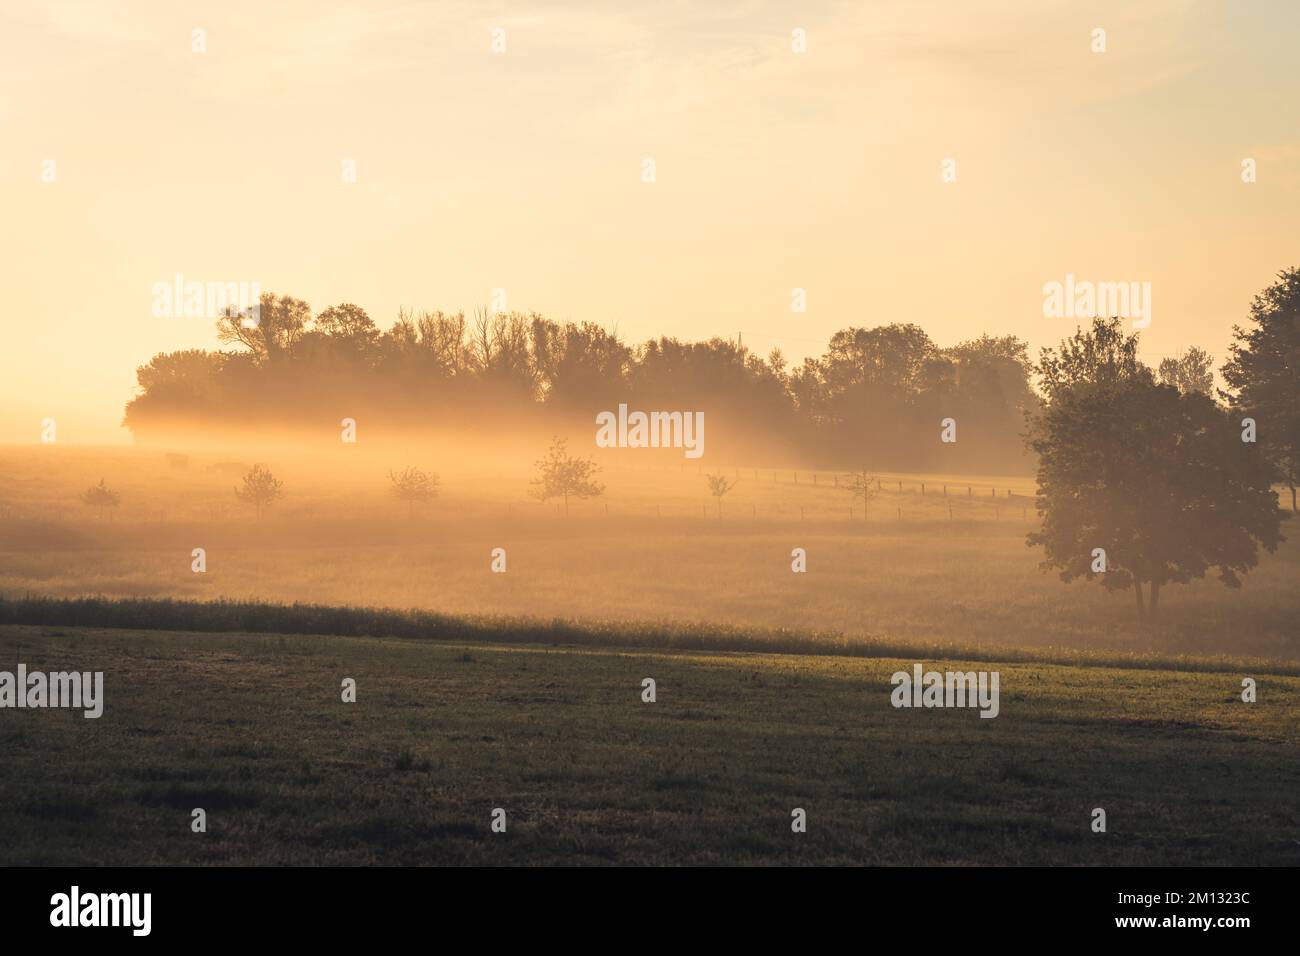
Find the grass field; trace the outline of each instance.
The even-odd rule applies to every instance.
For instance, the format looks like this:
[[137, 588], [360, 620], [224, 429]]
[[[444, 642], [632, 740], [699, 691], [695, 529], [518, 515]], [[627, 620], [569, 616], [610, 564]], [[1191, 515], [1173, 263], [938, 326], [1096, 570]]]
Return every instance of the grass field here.
[[[1001, 672], [1001, 715], [987, 721], [972, 710], [905, 710], [889, 706], [890, 674], [924, 658], [855, 657], [325, 636], [120, 630], [0, 624], [0, 661], [42, 669], [104, 670], [106, 710], [96, 721], [68, 711], [5, 711], [0, 726], [5, 768], [0, 780], [0, 864], [528, 863], [1300, 864], [1300, 678], [1262, 664], [1194, 671], [1147, 660], [1131, 668], [1081, 654], [1071, 663], [974, 663]], [[1241, 677], [1259, 681], [1258, 703], [1240, 701]], [[498, 806], [507, 812], [507, 833], [492, 834], [489, 815]], [[1108, 833], [1090, 832], [1092, 808], [1108, 811]], [[807, 810], [808, 832], [791, 832], [791, 809]], [[357, 703], [340, 701], [342, 678], [357, 680]], [[208, 812], [207, 833], [189, 830], [195, 806]], [[658, 701], [641, 703], [641, 680], [656, 679]]]
[[[331, 459], [269, 461], [286, 482], [287, 495], [260, 524], [235, 505], [231, 476], [208, 471], [224, 456], [195, 457], [185, 472], [172, 470], [158, 451], [51, 449], [0, 449], [0, 597], [35, 595], [259, 600], [424, 608], [454, 614], [498, 614], [640, 623], [650, 621], [842, 634], [847, 640], [1259, 656], [1300, 660], [1300, 542], [1289, 541], [1251, 572], [1240, 590], [1228, 590], [1212, 578], [1165, 589], [1160, 628], [1137, 629], [1130, 592], [1109, 594], [1088, 581], [1067, 586], [1038, 566], [1043, 556], [1023, 539], [1037, 525], [1028, 478], [957, 475], [882, 476], [882, 489], [864, 516], [831, 472], [738, 468], [741, 483], [717, 511], [699, 467], [677, 464], [606, 470], [603, 498], [574, 504], [568, 519], [527, 497], [530, 472], [516, 463], [469, 462], [465, 471], [445, 469], [442, 495], [412, 518], [388, 494], [383, 456], [363, 465]], [[123, 494], [117, 518], [103, 521], [78, 502], [77, 494], [103, 476]], [[508, 573], [489, 573], [490, 552], [500, 546], [508, 552]], [[808, 573], [791, 574], [791, 550], [807, 550]], [[207, 573], [191, 572], [191, 551], [206, 548]]]
[[[1167, 589], [1158, 627], [1135, 627], [1131, 596], [1045, 574], [1024, 535], [1036, 526], [1031, 480], [1006, 476], [886, 475], [866, 511], [839, 488], [836, 473], [717, 465], [741, 481], [717, 509], [700, 466], [647, 458], [645, 467], [607, 467], [605, 496], [561, 510], [528, 499], [528, 460], [462, 460], [427, 449], [415, 462], [444, 474], [440, 497], [411, 514], [388, 494], [386, 470], [413, 460], [375, 453], [255, 454], [285, 480], [287, 494], [261, 522], [235, 504], [231, 454], [195, 455], [182, 470], [148, 449], [0, 448], [0, 669], [104, 671], [107, 702], [99, 720], [64, 710], [0, 710], [0, 863], [465, 863], [1300, 864], [1300, 542], [1264, 556], [1237, 591], [1209, 579]], [[916, 663], [1001, 674], [1001, 712], [893, 709], [889, 676]], [[113, 517], [95, 515], [77, 496], [102, 477], [123, 499]], [[208, 833], [190, 832], [193, 808], [208, 811]], [[807, 550], [807, 573], [791, 573], [791, 549]], [[1107, 810], [1108, 833], [1091, 832], [1092, 808]], [[1241, 701], [1242, 678], [1258, 680], [1258, 702]], [[357, 703], [339, 699], [344, 677], [358, 681]], [[506, 549], [508, 572], [491, 573], [490, 553]], [[640, 701], [644, 677], [658, 681], [658, 701]], [[792, 809], [807, 811], [808, 832], [791, 832]], [[495, 807], [507, 811], [507, 833], [488, 828]], [[206, 572], [191, 570], [193, 548], [205, 549]]]

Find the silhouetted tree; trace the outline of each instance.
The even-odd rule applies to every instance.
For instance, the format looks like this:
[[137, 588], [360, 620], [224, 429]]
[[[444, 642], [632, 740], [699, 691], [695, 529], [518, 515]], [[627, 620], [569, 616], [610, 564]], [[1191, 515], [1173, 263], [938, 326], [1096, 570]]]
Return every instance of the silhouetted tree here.
[[909, 440], [921, 426], [927, 428], [946, 397], [952, 394], [956, 380], [951, 365], [921, 328], [914, 324], [895, 323], [873, 328], [850, 328], [833, 334], [825, 356], [815, 364], [821, 393], [816, 402], [826, 432], [822, 440], [847, 458], [899, 464], [915, 460], [916, 443]]
[[148, 363], [137, 368], [136, 377], [141, 394], [128, 401], [124, 415], [124, 424], [134, 430], [143, 427], [158, 419], [169, 420], [177, 418], [195, 420], [210, 418], [216, 408], [225, 356], [196, 349], [156, 354]]
[[[941, 406], [931, 408], [928, 422], [951, 416], [960, 422], [961, 444], [946, 446], [949, 451], [958, 451], [961, 460], [970, 467], [1005, 468], [1009, 457], [1024, 454], [1020, 435], [1026, 414], [1038, 408], [1039, 401], [1031, 382], [1032, 368], [1026, 343], [1014, 336], [992, 337], [984, 334], [978, 339], [967, 341], [944, 351], [943, 358], [954, 365], [955, 384]], [[936, 449], [932, 443], [925, 447]]]
[[538, 396], [539, 384], [536, 366], [530, 347], [531, 340], [530, 331], [532, 317], [514, 313], [490, 313], [483, 311], [477, 315], [470, 333], [469, 353], [474, 362], [480, 382], [492, 396], [521, 401], [532, 401]]
[[270, 293], [262, 293], [256, 314], [249, 314], [229, 309], [218, 321], [218, 340], [224, 343], [239, 344], [247, 348], [258, 362], [276, 361], [290, 354], [305, 333], [305, 325], [311, 318], [310, 306], [304, 301], [287, 296], [277, 297]]
[[1257, 441], [1271, 465], [1274, 478], [1289, 487], [1293, 512], [1297, 511], [1297, 487], [1300, 483], [1300, 268], [1293, 268], [1279, 273], [1279, 280], [1254, 299], [1250, 310], [1251, 328], [1234, 327], [1234, 344], [1230, 347], [1231, 357], [1221, 371], [1231, 391], [1226, 395], [1235, 413], [1256, 419]]
[[565, 439], [555, 438], [545, 458], [536, 463], [540, 476], [531, 482], [534, 487], [533, 496], [543, 502], [556, 497], [563, 498], [565, 515], [568, 516], [568, 504], [570, 497], [581, 500], [602, 495], [604, 486], [594, 481], [593, 476], [600, 471], [594, 460], [570, 456]]
[[1161, 586], [1189, 581], [1216, 567], [1225, 586], [1240, 587], [1240, 575], [1256, 565], [1259, 545], [1272, 552], [1281, 539], [1277, 497], [1270, 487], [1266, 464], [1241, 438], [1229, 415], [1207, 396], [1156, 383], [1148, 368], [1135, 361], [1137, 336], [1126, 336], [1117, 320], [1096, 319], [1090, 332], [1080, 331], [1057, 352], [1046, 350], [1038, 371], [1052, 382], [1049, 403], [1035, 418], [1027, 440], [1039, 457], [1037, 509], [1042, 519], [1041, 530], [1029, 534], [1027, 544], [1045, 548], [1044, 568], [1058, 568], [1063, 581], [1090, 575], [1109, 590], [1133, 587], [1139, 622], [1157, 619]]
[[107, 488], [105, 479], [101, 478], [98, 484], [89, 488], [82, 494], [81, 499], [86, 505], [98, 509], [101, 518], [107, 513], [112, 514], [111, 509], [115, 509], [119, 506], [120, 500], [119, 494]]
[[1183, 355], [1176, 358], [1167, 358], [1162, 360], [1158, 367], [1159, 380], [1164, 384], [1178, 388], [1181, 393], [1196, 392], [1207, 395], [1213, 395], [1213, 357], [1202, 349], [1192, 345]]
[[237, 499], [254, 506], [257, 519], [261, 519], [265, 507], [283, 496], [283, 483], [275, 478], [264, 465], [257, 464], [243, 477], [243, 488], [236, 487], [234, 493]]
[[878, 481], [875, 476], [862, 469], [846, 476], [846, 483], [838, 487], [847, 492], [854, 498], [863, 502], [863, 520], [867, 519], [867, 510], [869, 503], [876, 495], [878, 491]]
[[530, 325], [533, 359], [546, 401], [552, 405], [591, 407], [593, 403], [605, 408], [613, 406], [626, 395], [626, 377], [632, 351], [611, 334], [591, 323], [559, 325], [534, 315]]
[[381, 338], [380, 349], [386, 372], [410, 373], [411, 381], [440, 382], [469, 378], [474, 365], [466, 339], [468, 328], [464, 314], [422, 311], [418, 315], [402, 310], [392, 328]]
[[358, 360], [369, 360], [376, 349], [380, 336], [379, 330], [364, 309], [351, 303], [343, 303], [337, 306], [328, 308], [318, 315], [315, 321], [315, 327], [330, 343], [343, 350], [346, 355]]
[[706, 476], [710, 490], [710, 494], [717, 499], [718, 516], [721, 517], [721, 506], [722, 498], [738, 484], [722, 474], [708, 474]]
[[396, 474], [390, 471], [389, 476], [393, 486], [391, 491], [394, 496], [408, 504], [408, 515], [414, 517], [414, 505], [426, 503], [438, 495], [439, 475], [425, 472], [415, 467], [408, 467]]
[[1095, 318], [1090, 330], [1077, 329], [1072, 337], [1062, 342], [1058, 350], [1043, 348], [1040, 353], [1040, 360], [1035, 368], [1048, 401], [1054, 400], [1057, 394], [1078, 384], [1115, 385], [1132, 380], [1155, 382], [1151, 370], [1137, 358], [1138, 335], [1126, 336], [1120, 318]]

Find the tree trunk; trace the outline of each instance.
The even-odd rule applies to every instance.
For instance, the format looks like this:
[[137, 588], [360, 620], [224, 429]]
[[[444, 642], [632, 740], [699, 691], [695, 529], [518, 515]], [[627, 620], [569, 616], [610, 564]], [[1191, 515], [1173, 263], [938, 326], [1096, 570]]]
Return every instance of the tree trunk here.
[[1290, 488], [1292, 499], [1293, 513], [1297, 513], [1297, 487], [1293, 484]]
[[568, 496], [567, 494], [563, 496], [564, 506], [564, 512], [566, 519], [569, 513], [568, 500]]
[[1159, 581], [1153, 580], [1150, 584], [1148, 607], [1148, 613], [1149, 621], [1154, 624], [1158, 620], [1159, 610], [1159, 597], [1161, 585]]
[[1146, 620], [1146, 614], [1141, 586], [1141, 582], [1134, 578], [1133, 585], [1136, 601], [1138, 620], [1139, 624], [1144, 624]]

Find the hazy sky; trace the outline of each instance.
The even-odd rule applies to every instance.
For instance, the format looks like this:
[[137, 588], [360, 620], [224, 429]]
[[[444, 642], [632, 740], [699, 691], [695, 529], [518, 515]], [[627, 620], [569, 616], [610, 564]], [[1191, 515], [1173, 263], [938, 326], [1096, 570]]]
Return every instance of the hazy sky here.
[[[310, 0], [279, 2], [0, 1], [0, 261], [6, 295], [0, 351], [0, 442], [38, 441], [41, 418], [57, 418], [60, 443], [129, 441], [119, 424], [138, 366], [156, 352], [217, 345], [210, 320], [153, 317], [153, 284], [162, 280], [251, 281], [324, 307], [348, 299], [387, 328], [400, 306], [472, 311], [503, 287], [509, 308], [614, 326], [632, 343], [663, 333], [693, 339], [737, 334], [759, 352], [779, 344], [792, 359], [819, 353], [834, 330], [914, 320], [944, 346], [987, 331], [1055, 345], [1076, 323], [1043, 317], [1043, 283], [1064, 278], [1152, 282], [1153, 325], [1142, 334], [1148, 361], [1198, 343], [1223, 360], [1232, 325], [1279, 269], [1300, 264], [1300, 4], [1290, 0], [1066, 2], [643, 2], [471, 3]], [[790, 311], [792, 288], [807, 289], [807, 313]], [[1258, 183], [1240, 181], [1244, 157], [1258, 161]], [[1091, 52], [1093, 28], [1106, 29], [1106, 53]], [[941, 162], [956, 159], [957, 182], [941, 182]], [[793, 29], [807, 30], [807, 53], [792, 51]], [[645, 158], [656, 161], [657, 182], [641, 182]], [[505, 53], [492, 52], [493, 28], [504, 28]], [[205, 30], [207, 52], [192, 51], [194, 29]], [[347, 159], [357, 163], [354, 185], [340, 174]]]

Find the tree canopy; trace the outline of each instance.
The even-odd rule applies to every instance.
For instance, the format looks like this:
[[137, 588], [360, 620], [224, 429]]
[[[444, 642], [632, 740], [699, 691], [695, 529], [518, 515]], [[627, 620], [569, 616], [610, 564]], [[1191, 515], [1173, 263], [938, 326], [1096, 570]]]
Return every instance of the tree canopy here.
[[1150, 371], [1135, 360], [1137, 335], [1126, 336], [1118, 320], [1098, 320], [1062, 344], [1060, 351], [1045, 350], [1039, 373], [1051, 382], [1049, 403], [1035, 418], [1027, 440], [1038, 457], [1038, 509], [1042, 528], [1028, 535], [1028, 544], [1045, 548], [1044, 567], [1058, 569], [1063, 580], [1090, 577], [1109, 590], [1133, 588], [1139, 619], [1156, 618], [1161, 588], [1168, 583], [1185, 583], [1215, 569], [1225, 585], [1240, 587], [1240, 575], [1256, 565], [1260, 547], [1273, 552], [1280, 540], [1280, 516], [1265, 457], [1247, 441], [1229, 413], [1204, 394], [1156, 382]]
[[1253, 300], [1250, 311], [1251, 326], [1234, 326], [1234, 342], [1230, 349], [1231, 357], [1222, 371], [1229, 388], [1227, 398], [1236, 413], [1255, 418], [1259, 443], [1270, 464], [1274, 478], [1290, 488], [1293, 513], [1297, 508], [1297, 488], [1300, 484], [1300, 267], [1281, 272], [1278, 280]]
[[[940, 349], [918, 325], [905, 323], [848, 328], [832, 336], [823, 355], [790, 368], [779, 348], [760, 356], [735, 341], [716, 338], [695, 343], [662, 336], [634, 346], [596, 323], [557, 322], [532, 313], [401, 312], [388, 330], [381, 330], [362, 307], [346, 301], [315, 315], [303, 300], [266, 293], [251, 314], [229, 312], [218, 321], [218, 337], [229, 351], [191, 350], [157, 355], [137, 370], [139, 393], [126, 407], [125, 423], [140, 437], [203, 426], [255, 430], [267, 425], [319, 427], [361, 415], [396, 426], [433, 421], [482, 422], [502, 415], [558, 430], [591, 421], [592, 413], [626, 402], [636, 408], [705, 410], [711, 422], [723, 423], [711, 448], [725, 455], [729, 441], [750, 437], [827, 466], [854, 467], [864, 461], [881, 468], [1007, 468], [1024, 456], [1019, 436], [1025, 412], [1037, 405], [1025, 343], [1013, 337], [982, 337]], [[962, 443], [941, 447], [936, 438], [943, 417], [962, 418]]]

